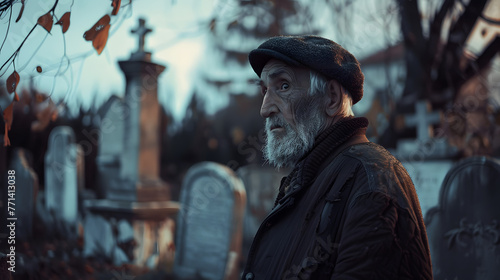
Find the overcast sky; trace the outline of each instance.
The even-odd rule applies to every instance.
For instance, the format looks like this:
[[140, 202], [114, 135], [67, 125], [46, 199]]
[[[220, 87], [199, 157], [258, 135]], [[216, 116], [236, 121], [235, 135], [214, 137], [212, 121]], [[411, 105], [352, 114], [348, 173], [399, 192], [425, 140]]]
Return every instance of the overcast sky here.
[[[161, 75], [159, 83], [159, 100], [178, 120], [182, 117], [193, 90], [193, 80], [196, 76], [197, 63], [211, 52], [206, 46], [208, 31], [207, 25], [212, 17], [231, 7], [232, 0], [173, 0], [167, 1], [133, 0], [131, 6], [122, 7], [117, 16], [112, 18], [109, 38], [102, 55], [97, 55], [91, 44], [83, 39], [83, 33], [91, 27], [105, 14], [111, 11], [110, 1], [97, 0], [75, 1], [72, 9], [70, 26], [63, 38], [60, 26], [54, 25], [50, 35], [39, 25], [28, 39], [15, 62], [17, 70], [21, 77], [21, 87], [28, 87], [30, 77], [34, 77], [35, 86], [45, 92], [51, 93], [54, 100], [64, 99], [72, 108], [81, 103], [87, 109], [95, 98], [96, 104], [101, 104], [107, 100], [112, 93], [122, 97], [125, 90], [125, 80], [117, 62], [128, 59], [130, 55], [137, 47], [138, 40], [129, 32], [138, 25], [138, 18], [145, 18], [149, 27], [154, 30], [146, 37], [146, 49], [153, 52], [153, 61], [167, 66], [167, 70]], [[313, 7], [317, 12], [319, 23], [325, 27], [324, 35], [340, 43], [359, 58], [363, 57], [397, 41], [399, 37], [399, 25], [397, 17], [397, 11], [387, 12], [387, 3], [392, 1], [358, 0], [343, 14], [354, 18], [348, 26], [337, 26], [330, 12], [317, 4]], [[39, 17], [50, 9], [55, 1], [26, 1], [25, 11], [20, 21], [11, 25], [8, 37], [0, 55], [0, 62], [4, 62], [19, 45]], [[68, 10], [72, 1], [68, 0], [60, 0], [56, 15], [60, 17]], [[3, 38], [7, 29], [8, 14], [1, 19], [0, 37]], [[11, 66], [0, 73], [5, 79], [15, 69]], [[21, 7], [19, 2], [13, 9], [13, 17], [16, 18]], [[70, 63], [66, 59], [61, 60], [65, 50]], [[37, 66], [42, 66], [42, 74], [36, 71]], [[129, 1], [123, 0], [122, 6]], [[491, 0], [497, 4], [499, 0]]]
[[[122, 7], [116, 17], [112, 17], [110, 35], [106, 46], [101, 55], [97, 55], [91, 44], [83, 39], [83, 33], [95, 24], [103, 15], [111, 11], [110, 1], [96, 0], [74, 1], [72, 9], [70, 26], [63, 39], [60, 26], [54, 25], [50, 35], [39, 25], [28, 39], [15, 62], [16, 68], [21, 77], [20, 88], [29, 86], [30, 76], [34, 78], [35, 86], [45, 92], [52, 92], [53, 99], [58, 100], [64, 98], [70, 106], [81, 103], [88, 108], [95, 97], [98, 104], [102, 103], [112, 94], [123, 96], [125, 89], [125, 80], [117, 62], [128, 59], [131, 53], [137, 49], [138, 40], [129, 32], [138, 25], [138, 18], [145, 18], [149, 27], [154, 30], [146, 37], [146, 49], [153, 52], [153, 61], [167, 66], [167, 70], [161, 75], [159, 94], [159, 99], [163, 104], [174, 103], [167, 106], [174, 110], [176, 115], [180, 117], [185, 100], [183, 96], [191, 94], [188, 77], [193, 70], [196, 61], [204, 49], [204, 35], [208, 29], [206, 23], [212, 14], [214, 2], [210, 0], [198, 1], [194, 0], [170, 1], [134, 0], [131, 7]], [[0, 56], [0, 61], [4, 62], [13, 52], [24, 38], [21, 34], [27, 34], [38, 18], [51, 8], [54, 1], [26, 1], [25, 11], [20, 21], [11, 25], [8, 38]], [[68, 10], [70, 1], [61, 0], [56, 12], [59, 17]], [[8, 18], [8, 14], [2, 18], [0, 37], [5, 35]], [[20, 9], [21, 5], [16, 3], [13, 13], [15, 19]], [[4, 79], [15, 70], [12, 66], [5, 71]], [[68, 67], [67, 60], [61, 58], [64, 54], [64, 45], [70, 62]], [[42, 66], [42, 74], [36, 71], [37, 66]], [[59, 70], [61, 74], [54, 79]]]

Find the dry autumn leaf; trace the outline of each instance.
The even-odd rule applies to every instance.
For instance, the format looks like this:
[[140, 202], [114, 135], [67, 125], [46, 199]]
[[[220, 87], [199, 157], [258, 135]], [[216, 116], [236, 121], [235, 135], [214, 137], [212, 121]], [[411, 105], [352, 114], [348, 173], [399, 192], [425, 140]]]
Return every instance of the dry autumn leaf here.
[[106, 25], [103, 30], [97, 34], [93, 41], [93, 45], [96, 50], [98, 54], [101, 54], [106, 44], [108, 37], [110, 26], [111, 25]]
[[13, 102], [11, 102], [11, 103], [3, 112], [3, 116], [5, 124], [4, 144], [4, 146], [10, 146], [10, 141], [8, 137], [8, 132], [11, 128], [13, 117]]
[[118, 12], [120, 8], [121, 2], [121, 0], [112, 0], [112, 4], [110, 5], [114, 8], [113, 9], [111, 14], [113, 15], [117, 15]]
[[96, 38], [97, 34], [101, 32], [107, 25], [109, 25], [110, 20], [110, 16], [106, 14], [105, 16], [104, 16], [95, 23], [93, 27], [86, 31], [83, 36], [86, 41], [92, 41]]
[[8, 93], [12, 93], [15, 92], [16, 89], [18, 84], [19, 84], [20, 78], [19, 74], [15, 71], [8, 77], [6, 84]]
[[105, 15], [90, 29], [85, 32], [84, 35], [85, 40], [93, 42], [93, 46], [96, 50], [98, 54], [101, 54], [107, 42], [110, 26], [109, 24], [110, 20], [110, 15]]
[[50, 33], [51, 29], [53, 25], [53, 20], [52, 16], [49, 11], [48, 13], [40, 17], [39, 18], [37, 22], [40, 25]]
[[70, 23], [70, 12], [66, 12], [60, 19], [56, 24], [62, 26], [62, 32], [64, 33], [68, 30]]
[[22, 5], [18, 16], [15, 22], [17, 23], [21, 18], [24, 10], [25, 5], [24, 7], [24, 4], [25, 0], [21, 0]]

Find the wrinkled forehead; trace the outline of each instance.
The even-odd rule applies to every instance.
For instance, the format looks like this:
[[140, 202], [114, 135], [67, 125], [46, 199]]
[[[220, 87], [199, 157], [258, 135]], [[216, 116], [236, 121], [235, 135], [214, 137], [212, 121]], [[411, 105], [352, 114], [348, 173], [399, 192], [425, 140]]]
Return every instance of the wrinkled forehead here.
[[275, 79], [279, 78], [283, 79], [287, 79], [291, 81], [296, 82], [301, 85], [305, 86], [309, 84], [310, 70], [306, 68], [291, 66], [280, 60], [272, 59], [265, 65], [261, 74], [261, 80], [265, 82]]

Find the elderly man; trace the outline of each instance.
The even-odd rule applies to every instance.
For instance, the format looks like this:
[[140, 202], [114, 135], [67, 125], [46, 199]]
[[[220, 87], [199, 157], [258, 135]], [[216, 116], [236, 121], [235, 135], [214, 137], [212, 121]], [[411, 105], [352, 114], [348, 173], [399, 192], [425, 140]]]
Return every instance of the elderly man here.
[[352, 106], [362, 98], [364, 77], [354, 56], [335, 42], [316, 36], [283, 36], [269, 39], [249, 54], [250, 65], [261, 79], [260, 87], [263, 97], [261, 114], [266, 120], [267, 143], [264, 148], [264, 154], [268, 162], [278, 167], [292, 167], [293, 171], [281, 181], [275, 205], [258, 230], [250, 250], [242, 279], [432, 279], [430, 255], [425, 229], [419, 204], [413, 183], [401, 163], [382, 147], [368, 141], [365, 134], [368, 123], [367, 119], [353, 117]]

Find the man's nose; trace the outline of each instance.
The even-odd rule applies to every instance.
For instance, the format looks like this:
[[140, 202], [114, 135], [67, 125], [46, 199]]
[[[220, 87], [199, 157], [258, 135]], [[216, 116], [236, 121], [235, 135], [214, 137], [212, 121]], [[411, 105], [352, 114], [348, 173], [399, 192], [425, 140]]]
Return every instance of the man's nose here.
[[263, 118], [267, 118], [278, 112], [279, 110], [271, 93], [269, 92], [264, 95], [261, 108], [260, 110], [260, 114]]

